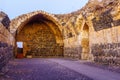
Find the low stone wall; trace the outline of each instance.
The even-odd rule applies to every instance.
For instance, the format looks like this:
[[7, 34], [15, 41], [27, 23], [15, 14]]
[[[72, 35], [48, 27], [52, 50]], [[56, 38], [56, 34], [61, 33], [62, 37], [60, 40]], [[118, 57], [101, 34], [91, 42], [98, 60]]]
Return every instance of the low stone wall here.
[[71, 47], [65, 47], [64, 50], [64, 57], [69, 57], [77, 59], [81, 59], [82, 47], [75, 47], [69, 48]]
[[13, 56], [13, 50], [14, 42], [14, 38], [13, 37], [7, 29], [0, 23], [0, 72], [2, 69], [8, 62]]
[[100, 63], [102, 63], [108, 65], [120, 65], [120, 43], [109, 43], [107, 44], [96, 44], [92, 45], [91, 49], [91, 53], [92, 53], [94, 57], [94, 61]]

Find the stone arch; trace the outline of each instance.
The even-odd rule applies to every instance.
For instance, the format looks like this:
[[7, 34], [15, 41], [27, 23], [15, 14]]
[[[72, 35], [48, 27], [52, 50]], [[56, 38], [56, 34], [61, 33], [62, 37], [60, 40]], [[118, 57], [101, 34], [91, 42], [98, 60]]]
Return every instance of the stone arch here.
[[81, 45], [82, 49], [81, 58], [82, 59], [88, 60], [89, 58], [89, 27], [86, 22], [85, 24], [84, 22], [84, 25], [81, 30]]
[[35, 11], [33, 12], [21, 15], [15, 18], [11, 21], [10, 27], [10, 31], [14, 36], [15, 34], [18, 29], [19, 28], [27, 23], [30, 19], [36, 15], [41, 14], [46, 18], [54, 22], [58, 27], [61, 32], [62, 30], [62, 26], [59, 22], [57, 18], [53, 15], [44, 11]]
[[75, 28], [76, 26], [76, 32], [79, 36], [80, 32], [81, 34], [82, 28], [84, 26], [85, 22], [85, 20], [81, 14], [80, 14], [77, 19], [75, 24], [76, 24]]
[[[16, 42], [22, 39], [16, 38], [18, 37], [17, 35], [21, 34], [21, 30], [22, 32], [24, 28], [25, 29], [24, 27], [28, 26], [29, 24], [31, 28], [33, 26], [31, 26], [35, 21], [35, 25], [38, 25], [42, 27], [43, 29], [44, 27], [42, 26], [46, 26], [49, 30], [51, 35], [52, 33], [54, 37], [52, 38], [55, 38], [54, 47], [55, 47], [53, 51], [57, 51], [55, 52], [59, 54], [57, 54], [58, 56], [61, 55], [59, 56], [63, 55], [63, 45], [64, 47], [63, 41], [63, 37], [61, 31], [62, 26], [61, 25], [58, 21], [57, 18], [54, 17], [54, 15], [48, 13], [43, 11], [35, 11], [37, 12], [33, 12], [26, 14], [22, 15], [12, 20], [10, 28], [11, 33], [15, 36], [16, 40]], [[24, 55], [25, 57], [26, 51], [23, 50], [24, 53], [25, 51]], [[26, 44], [27, 43], [24, 43], [24, 47]], [[59, 50], [55, 50], [58, 48], [59, 48]], [[62, 51], [62, 53], [59, 53], [60, 50], [60, 52]], [[50, 51], [49, 49], [48, 51]], [[61, 49], [62, 47], [62, 50]], [[39, 53], [39, 50], [38, 51]]]

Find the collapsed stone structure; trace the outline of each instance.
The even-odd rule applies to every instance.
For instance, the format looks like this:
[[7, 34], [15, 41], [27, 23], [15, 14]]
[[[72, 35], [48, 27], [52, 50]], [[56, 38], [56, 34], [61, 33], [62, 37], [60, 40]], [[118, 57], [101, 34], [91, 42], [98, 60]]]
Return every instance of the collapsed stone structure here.
[[4, 12], [0, 12], [0, 72], [3, 66], [4, 67], [13, 56], [13, 51], [14, 41], [15, 41], [13, 36], [12, 35], [9, 31], [8, 29], [9, 27], [10, 21], [8, 17]]
[[[61, 56], [74, 58], [79, 59], [88, 60], [92, 60], [96, 62], [102, 63], [110, 65], [110, 64], [119, 65], [120, 65], [120, 13], [120, 1], [118, 0], [105, 0], [107, 1], [101, 0], [89, 0], [89, 2], [81, 9], [77, 11], [67, 14], [52, 14], [42, 11], [36, 11], [26, 14], [19, 16], [11, 21], [9, 28], [10, 32], [3, 27], [6, 25], [0, 25], [1, 30], [0, 31], [1, 35], [0, 36], [3, 36], [3, 38], [0, 38], [1, 41], [6, 43], [12, 46], [14, 46], [14, 53], [15, 57], [18, 53], [17, 52], [17, 47], [16, 42], [23, 42], [23, 54], [24, 58], [27, 54], [31, 54], [33, 57], [50, 56]], [[13, 51], [11, 48], [9, 51]], [[12, 54], [10, 53], [8, 51], [8, 54]], [[4, 33], [2, 34], [3, 29]], [[4, 54], [3, 51], [1, 54]]]

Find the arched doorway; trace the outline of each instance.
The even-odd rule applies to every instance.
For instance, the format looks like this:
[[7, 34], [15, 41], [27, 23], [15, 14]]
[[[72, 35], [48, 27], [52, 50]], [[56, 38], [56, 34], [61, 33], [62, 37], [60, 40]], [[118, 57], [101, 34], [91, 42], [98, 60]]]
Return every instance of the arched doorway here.
[[25, 22], [26, 24], [19, 26], [16, 32], [16, 42], [23, 42], [23, 54], [24, 56], [31, 55], [34, 57], [47, 57], [58, 56], [56, 57], [61, 56], [63, 56], [63, 40], [62, 35], [58, 27], [53, 21], [48, 18], [45, 17], [44, 14], [38, 14], [32, 17], [27, 21]]
[[85, 22], [85, 26], [84, 24], [81, 34], [82, 34], [81, 37], [82, 35], [81, 44], [82, 48], [81, 59], [87, 60], [88, 58], [89, 60], [89, 28], [87, 24]]

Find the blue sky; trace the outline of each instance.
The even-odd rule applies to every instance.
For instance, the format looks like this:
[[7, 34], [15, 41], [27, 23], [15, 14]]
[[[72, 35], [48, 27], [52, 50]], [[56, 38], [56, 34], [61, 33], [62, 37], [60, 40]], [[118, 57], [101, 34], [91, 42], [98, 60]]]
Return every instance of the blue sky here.
[[79, 9], [85, 5], [88, 1], [89, 0], [0, 0], [0, 10], [5, 11], [3, 12], [7, 13], [10, 18], [11, 19], [15, 18], [15, 17], [20, 15], [23, 14], [38, 10], [42, 10], [50, 13], [59, 14], [67, 13], [78, 10]]

